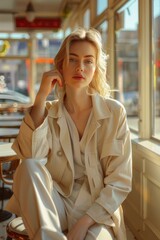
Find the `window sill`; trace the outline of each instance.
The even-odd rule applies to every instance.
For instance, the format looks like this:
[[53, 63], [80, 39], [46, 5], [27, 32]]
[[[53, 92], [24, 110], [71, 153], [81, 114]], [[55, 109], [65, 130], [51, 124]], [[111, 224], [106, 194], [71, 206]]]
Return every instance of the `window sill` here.
[[160, 156], [160, 143], [157, 142], [153, 140], [149, 139], [150, 140], [146, 139], [148, 140], [144, 139], [140, 139], [137, 134], [131, 132], [131, 139], [133, 144], [134, 144], [143, 151], [144, 151], [150, 155], [151, 153], [157, 155], [155, 156]]

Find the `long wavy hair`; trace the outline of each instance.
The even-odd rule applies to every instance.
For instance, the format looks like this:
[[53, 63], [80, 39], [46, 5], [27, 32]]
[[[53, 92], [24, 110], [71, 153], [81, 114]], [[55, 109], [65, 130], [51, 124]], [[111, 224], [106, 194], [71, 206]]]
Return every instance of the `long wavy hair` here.
[[59, 72], [62, 67], [65, 56], [69, 62], [69, 50], [72, 43], [76, 41], [87, 41], [93, 44], [95, 47], [97, 51], [96, 64], [96, 70], [93, 78], [88, 88], [88, 93], [93, 94], [95, 93], [93, 92], [98, 92], [101, 96], [105, 97], [109, 97], [110, 95], [110, 87], [108, 83], [107, 82], [107, 59], [108, 57], [103, 50], [102, 45], [102, 39], [100, 34], [96, 29], [92, 28], [88, 30], [87, 30], [83, 28], [79, 28], [75, 30], [65, 38], [54, 60], [55, 70], [56, 68]]

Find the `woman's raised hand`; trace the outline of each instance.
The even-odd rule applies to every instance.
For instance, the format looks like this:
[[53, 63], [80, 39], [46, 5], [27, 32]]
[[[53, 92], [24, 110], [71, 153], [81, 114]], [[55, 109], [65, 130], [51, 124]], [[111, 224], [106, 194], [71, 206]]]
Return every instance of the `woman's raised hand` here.
[[35, 127], [37, 127], [43, 122], [46, 115], [45, 108], [45, 102], [48, 96], [52, 90], [56, 83], [58, 83], [61, 88], [63, 86], [62, 82], [62, 78], [61, 74], [58, 71], [52, 70], [51, 71], [45, 72], [43, 75], [41, 84], [34, 103], [30, 112], [33, 122], [34, 120]]
[[62, 75], [58, 72], [60, 71], [54, 70], [50, 70], [50, 71], [43, 73], [42, 79], [39, 91], [38, 92], [39, 95], [43, 96], [44, 99], [48, 98], [47, 97], [53, 89], [56, 83], [61, 87], [63, 86], [62, 79]]

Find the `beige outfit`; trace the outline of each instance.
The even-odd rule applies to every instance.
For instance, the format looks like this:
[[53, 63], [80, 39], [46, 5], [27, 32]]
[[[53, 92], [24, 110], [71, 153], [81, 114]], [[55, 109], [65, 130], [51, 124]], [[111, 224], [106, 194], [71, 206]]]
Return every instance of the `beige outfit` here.
[[[25, 215], [26, 225], [33, 221], [32, 219], [36, 217], [37, 221], [30, 233], [33, 239], [41, 235], [40, 239], [49, 239], [50, 228], [54, 224], [53, 219], [56, 222], [54, 226], [57, 237], [52, 237], [52, 239], [66, 239], [61, 234], [60, 224], [64, 230], [65, 221], [59, 223], [57, 215], [58, 206], [50, 198], [51, 192], [56, 192], [56, 198], [61, 198], [63, 203], [66, 214], [67, 224], [69, 228], [74, 224], [74, 220], [86, 213], [94, 219], [97, 224], [88, 231], [93, 232], [86, 239], [94, 239], [103, 240], [107, 233], [109, 239], [113, 239], [112, 228], [117, 240], [125, 240], [126, 238], [121, 205], [127, 196], [131, 189], [131, 144], [129, 131], [126, 120], [126, 114], [122, 105], [116, 101], [111, 99], [103, 99], [98, 94], [92, 96], [93, 109], [81, 141], [79, 142], [74, 124], [71, 121], [61, 101], [55, 101], [51, 103], [47, 103], [48, 115], [41, 126], [35, 130], [34, 124], [28, 112], [22, 124], [19, 135], [13, 145], [13, 148], [22, 159], [33, 158], [38, 160], [26, 161], [20, 167], [16, 174], [14, 188], [14, 195], [10, 201], [7, 208], [20, 214]], [[39, 208], [26, 214], [26, 206], [31, 204], [35, 207], [31, 198], [25, 198], [20, 193], [24, 187], [26, 189], [27, 182], [25, 180], [25, 168], [34, 169], [41, 173], [36, 186], [43, 185], [46, 192], [50, 187], [45, 188], [46, 180], [42, 182], [42, 178], [53, 179], [53, 188], [48, 196], [40, 189], [38, 193], [34, 193], [36, 201], [42, 198], [41, 204], [46, 206], [48, 212], [46, 214], [53, 220], [44, 222], [43, 212], [41, 217]], [[45, 167], [36, 163], [47, 156], [47, 162]], [[28, 179], [32, 179], [32, 184], [36, 184], [36, 180], [32, 174], [26, 173], [29, 175]], [[42, 232], [49, 235], [44, 238]], [[22, 182], [20, 175], [24, 177]], [[34, 167], [25, 167], [34, 165]], [[53, 230], [51, 234], [53, 236]], [[99, 233], [99, 236], [95, 235]]]

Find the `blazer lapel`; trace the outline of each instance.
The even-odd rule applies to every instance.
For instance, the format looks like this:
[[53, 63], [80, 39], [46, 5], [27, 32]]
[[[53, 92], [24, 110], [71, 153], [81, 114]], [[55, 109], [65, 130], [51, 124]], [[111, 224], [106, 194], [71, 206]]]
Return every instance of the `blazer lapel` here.
[[99, 119], [100, 120], [110, 117], [111, 114], [102, 97], [101, 98], [98, 94], [94, 94], [95, 95], [92, 95], [93, 112], [94, 117], [92, 119], [89, 130], [87, 137], [87, 142], [86, 146], [89, 143], [92, 137], [95, 133], [97, 129], [98, 128], [102, 125], [100, 123]]
[[92, 137], [95, 133], [98, 127], [99, 128], [100, 127], [100, 123], [93, 117], [91, 122], [89, 128], [87, 136], [86, 145], [87, 146], [90, 141]]
[[68, 161], [73, 172], [74, 173], [73, 157], [70, 136], [66, 120], [65, 119], [63, 112], [63, 101], [62, 99], [54, 102], [54, 107], [51, 107], [53, 108], [49, 110], [49, 116], [54, 118], [57, 119], [57, 124], [59, 125], [60, 129], [60, 142], [63, 150]]

